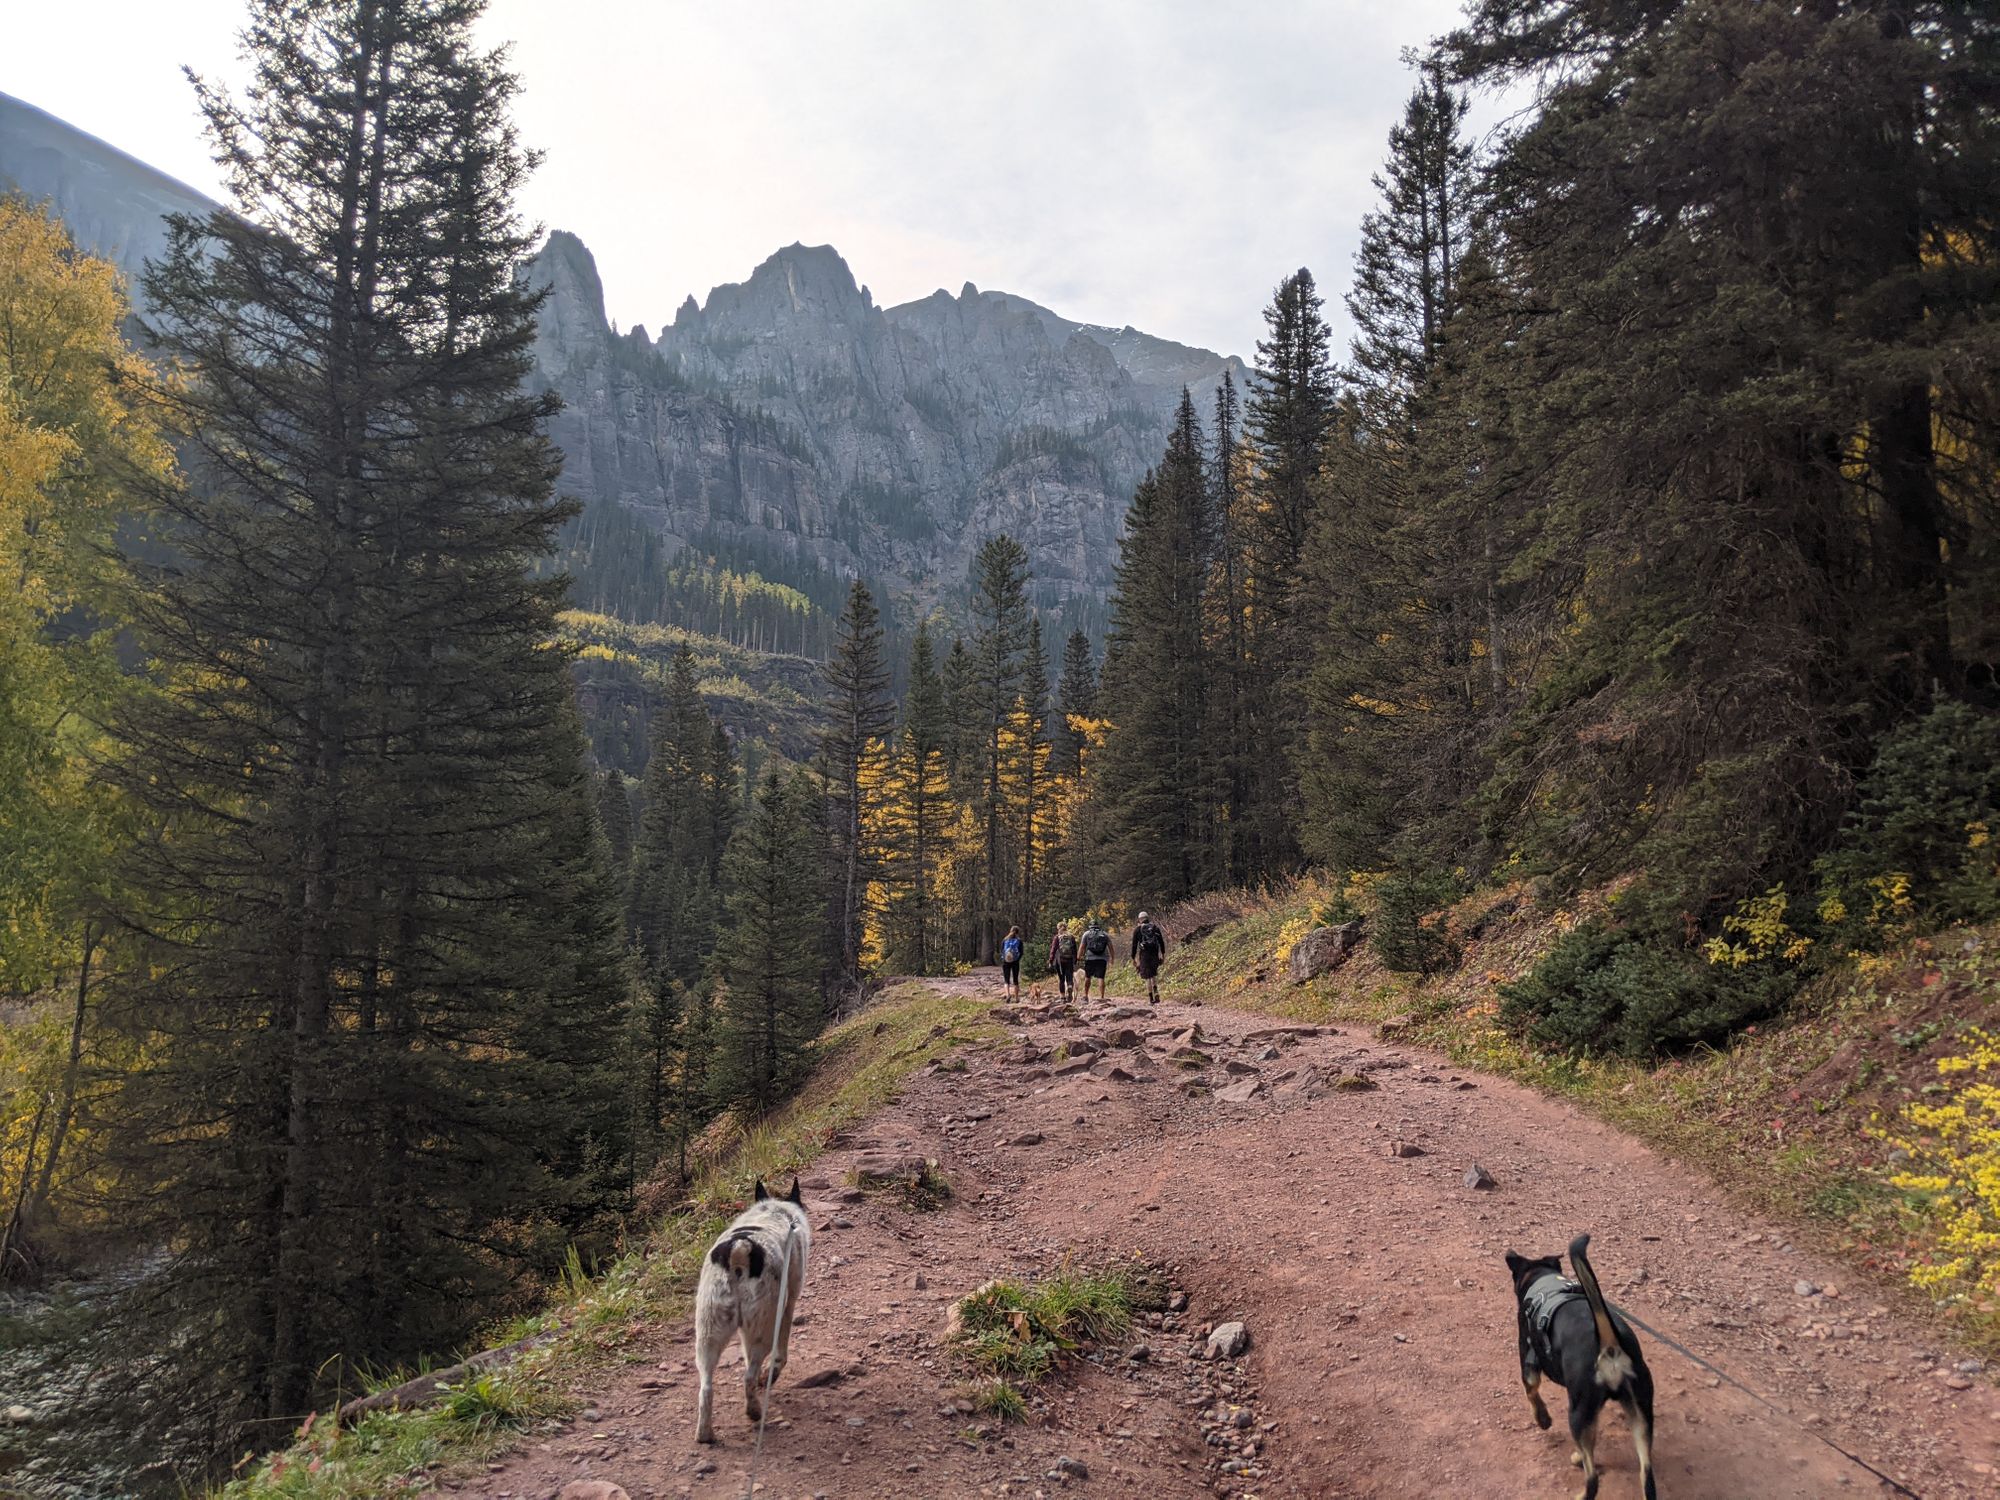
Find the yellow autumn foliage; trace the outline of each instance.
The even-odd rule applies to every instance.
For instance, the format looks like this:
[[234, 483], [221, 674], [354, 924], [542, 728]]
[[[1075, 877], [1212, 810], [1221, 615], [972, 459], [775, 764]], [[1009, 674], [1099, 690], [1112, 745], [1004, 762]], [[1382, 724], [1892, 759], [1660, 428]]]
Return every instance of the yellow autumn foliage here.
[[0, 990], [32, 991], [74, 956], [76, 904], [102, 862], [114, 813], [89, 768], [109, 703], [122, 686], [108, 627], [117, 616], [114, 528], [143, 488], [172, 474], [173, 456], [147, 394], [155, 378], [120, 335], [127, 308], [119, 276], [108, 263], [77, 253], [60, 224], [20, 198], [0, 196]]
[[1913, 1284], [1938, 1294], [1965, 1287], [1987, 1295], [2000, 1295], [2000, 1036], [1974, 1028], [1967, 1052], [1939, 1059], [1937, 1069], [1948, 1090], [1941, 1102], [1912, 1102], [1900, 1111], [1898, 1132], [1886, 1136], [1889, 1143], [1909, 1156], [1909, 1168], [1890, 1177], [1892, 1184], [1925, 1200], [1940, 1229], [1935, 1255], [1911, 1271]]

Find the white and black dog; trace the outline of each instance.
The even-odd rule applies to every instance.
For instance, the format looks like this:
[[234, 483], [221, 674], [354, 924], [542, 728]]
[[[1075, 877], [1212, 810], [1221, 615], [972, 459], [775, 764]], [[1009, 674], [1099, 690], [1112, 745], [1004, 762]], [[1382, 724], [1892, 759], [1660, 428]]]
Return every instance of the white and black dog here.
[[745, 1356], [745, 1405], [752, 1423], [762, 1420], [762, 1399], [785, 1367], [796, 1305], [806, 1272], [811, 1233], [796, 1177], [787, 1196], [773, 1196], [758, 1179], [752, 1203], [714, 1243], [703, 1262], [697, 1289], [695, 1316], [696, 1363], [699, 1375], [697, 1443], [714, 1443], [712, 1412], [714, 1370], [730, 1339], [741, 1331]]

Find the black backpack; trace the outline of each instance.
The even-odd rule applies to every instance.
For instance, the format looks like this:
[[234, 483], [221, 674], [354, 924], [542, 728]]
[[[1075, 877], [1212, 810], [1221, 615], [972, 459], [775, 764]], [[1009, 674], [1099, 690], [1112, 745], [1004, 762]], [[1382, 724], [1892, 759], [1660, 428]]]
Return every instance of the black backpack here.
[[1137, 933], [1139, 951], [1157, 958], [1164, 950], [1164, 935], [1155, 924], [1149, 923]]
[[1058, 962], [1066, 964], [1075, 962], [1078, 954], [1078, 947], [1077, 940], [1073, 935], [1065, 934], [1057, 942], [1057, 954]]
[[1095, 959], [1107, 957], [1110, 949], [1109, 935], [1100, 929], [1093, 929], [1085, 934], [1083, 951], [1086, 957]]

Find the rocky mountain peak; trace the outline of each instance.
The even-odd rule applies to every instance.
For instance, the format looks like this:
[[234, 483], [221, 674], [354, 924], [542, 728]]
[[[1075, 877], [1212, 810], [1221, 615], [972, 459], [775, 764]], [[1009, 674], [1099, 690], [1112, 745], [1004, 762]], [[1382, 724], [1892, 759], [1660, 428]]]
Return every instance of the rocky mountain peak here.
[[536, 360], [545, 369], [559, 368], [603, 346], [609, 339], [602, 282], [592, 253], [575, 233], [554, 230], [520, 274], [528, 285], [548, 290], [537, 321]]
[[[564, 453], [563, 489], [585, 503], [582, 531], [600, 543], [568, 558], [580, 604], [660, 619], [665, 565], [689, 542], [722, 563], [796, 585], [824, 608], [838, 608], [839, 580], [865, 573], [899, 610], [924, 607], [961, 587], [970, 553], [998, 530], [1018, 536], [1035, 556], [1038, 596], [1065, 621], [1102, 629], [1102, 599], [1133, 483], [1157, 457], [1182, 383], [1202, 391], [1242, 362], [1138, 332], [1071, 321], [1026, 298], [965, 284], [898, 307], [881, 308], [833, 246], [785, 245], [737, 282], [687, 300], [655, 338], [639, 325], [621, 336], [610, 327], [596, 258], [576, 233], [554, 231], [521, 272], [546, 291], [535, 347], [536, 377], [565, 401], [550, 434]], [[31, 106], [0, 96], [0, 182], [52, 201], [81, 246], [134, 270], [163, 240], [162, 213], [206, 211], [206, 199]]]
[[856, 325], [873, 309], [844, 259], [830, 246], [806, 246], [796, 242], [776, 252], [755, 268], [744, 282], [715, 287], [700, 312], [699, 325], [710, 334], [728, 332], [743, 325], [780, 326], [799, 320]]

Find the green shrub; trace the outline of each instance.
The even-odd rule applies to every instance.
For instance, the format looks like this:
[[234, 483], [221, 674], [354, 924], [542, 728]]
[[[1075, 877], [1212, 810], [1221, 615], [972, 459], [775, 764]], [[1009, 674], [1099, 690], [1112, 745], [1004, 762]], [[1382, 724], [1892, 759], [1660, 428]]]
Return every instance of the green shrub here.
[[1821, 918], [1831, 935], [1852, 943], [1880, 934], [2000, 917], [2000, 716], [1949, 699], [1884, 738], [1834, 850], [1817, 862]]
[[1795, 971], [1735, 968], [1706, 962], [1700, 955], [1676, 951], [1627, 931], [1592, 921], [1561, 938], [1525, 978], [1501, 987], [1502, 1016], [1539, 1044], [1568, 1050], [1644, 1057], [1718, 1038], [1777, 1009], [1797, 985]]
[[[1462, 955], [1448, 933], [1443, 911], [1459, 894], [1454, 880], [1441, 873], [1398, 869], [1385, 874], [1373, 887], [1377, 905], [1371, 942], [1386, 968], [1396, 972], [1426, 974], [1446, 972], [1457, 967]], [[1432, 922], [1424, 919], [1433, 913], [1439, 914]]]

